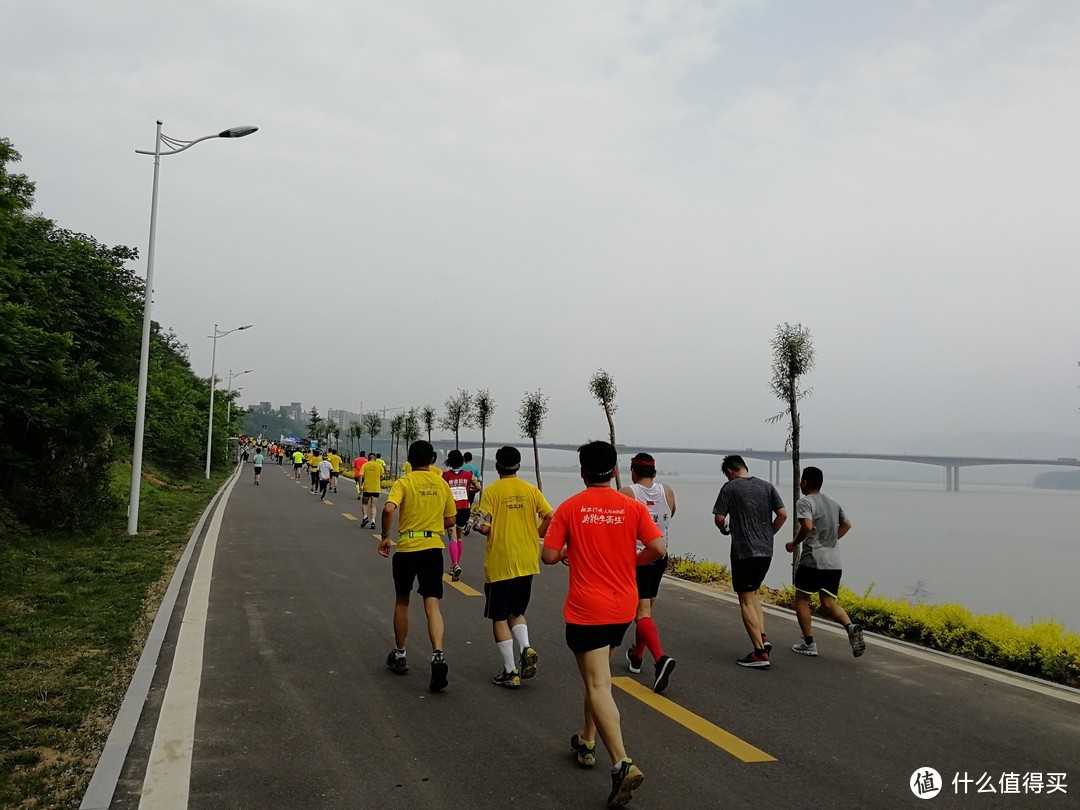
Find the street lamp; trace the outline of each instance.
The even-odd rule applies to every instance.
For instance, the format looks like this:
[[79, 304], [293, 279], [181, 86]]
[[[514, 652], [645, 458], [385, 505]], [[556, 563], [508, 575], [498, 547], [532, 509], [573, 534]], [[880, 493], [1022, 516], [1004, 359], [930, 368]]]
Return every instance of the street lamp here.
[[[155, 253], [160, 156], [180, 153], [202, 141], [214, 138], [239, 138], [256, 132], [258, 128], [253, 126], [240, 126], [227, 129], [215, 135], [209, 135], [189, 141], [174, 139], [162, 134], [160, 119], [157, 123], [155, 148], [153, 152], [136, 150], [137, 154], [154, 155], [154, 166], [149, 241], [147, 256], [147, 269], [144, 294], [144, 307], [141, 344], [131, 482], [129, 496], [127, 533], [132, 536], [138, 533], [138, 521], [148, 373], [154, 262]], [[168, 147], [169, 151], [162, 151], [162, 142]]]
[[[240, 372], [234, 374], [230, 368], [229, 374], [228, 391], [230, 395], [234, 390], [232, 386], [232, 380], [236, 377], [252, 372], [254, 370], [250, 369]], [[227, 415], [227, 426], [231, 420], [231, 404], [232, 400], [231, 395], [228, 400]], [[237, 387], [237, 391], [242, 390], [242, 387]]]
[[219, 330], [218, 325], [214, 324], [214, 334], [207, 337], [213, 340], [212, 361], [210, 380], [210, 398], [208, 422], [208, 431], [205, 472], [206, 479], [210, 479], [213, 418], [213, 411], [215, 388], [216, 342], [218, 338], [223, 337], [234, 332], [252, 328], [251, 324], [241, 326], [228, 330]]

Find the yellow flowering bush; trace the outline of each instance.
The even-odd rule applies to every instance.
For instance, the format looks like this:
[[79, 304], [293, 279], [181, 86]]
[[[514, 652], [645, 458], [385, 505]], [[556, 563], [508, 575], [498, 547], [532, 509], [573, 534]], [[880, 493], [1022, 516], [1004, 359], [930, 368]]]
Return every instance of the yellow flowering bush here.
[[[841, 586], [839, 600], [854, 621], [874, 632], [991, 665], [1075, 687], [1080, 687], [1080, 635], [1053, 621], [1041, 621], [1024, 626], [1005, 615], [978, 615], [956, 603], [933, 604], [916, 603], [874, 595], [872, 586], [861, 595]], [[671, 555], [668, 570], [670, 575], [693, 582], [731, 586], [728, 566], [687, 555]], [[763, 587], [759, 592], [765, 602], [793, 609], [795, 591], [790, 585], [776, 591]], [[819, 601], [813, 596], [812, 607], [817, 610]]]

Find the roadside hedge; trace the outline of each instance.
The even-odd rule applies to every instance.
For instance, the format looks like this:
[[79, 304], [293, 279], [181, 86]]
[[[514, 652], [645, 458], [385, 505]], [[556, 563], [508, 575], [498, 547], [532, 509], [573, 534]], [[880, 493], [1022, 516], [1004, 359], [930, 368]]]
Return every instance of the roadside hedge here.
[[[873, 632], [1012, 671], [1080, 689], [1080, 635], [1053, 621], [1040, 621], [1023, 626], [1009, 616], [976, 614], [961, 605], [950, 603], [916, 603], [875, 595], [872, 584], [862, 595], [841, 586], [839, 600], [854, 622]], [[668, 571], [670, 575], [690, 581], [730, 587], [730, 575], [727, 566], [707, 560], [697, 560], [693, 555], [673, 556]], [[793, 609], [795, 591], [789, 584], [778, 590], [762, 588], [759, 592], [766, 603]], [[816, 614], [819, 607], [816, 596], [810, 601]]]

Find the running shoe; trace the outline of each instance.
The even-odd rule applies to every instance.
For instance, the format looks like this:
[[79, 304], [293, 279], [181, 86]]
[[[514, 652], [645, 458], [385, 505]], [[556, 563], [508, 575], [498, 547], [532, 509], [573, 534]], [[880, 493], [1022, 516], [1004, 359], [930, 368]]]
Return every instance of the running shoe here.
[[676, 660], [664, 654], [655, 664], [655, 676], [653, 688], [654, 693], [660, 694], [666, 689], [670, 676], [676, 665]]
[[438, 692], [447, 687], [448, 683], [448, 666], [445, 660], [444, 654], [440, 651], [436, 651], [432, 656], [431, 665], [431, 679], [429, 685], [429, 691], [434, 692]]
[[860, 657], [864, 652], [866, 647], [863, 635], [863, 630], [860, 624], [851, 624], [848, 629], [848, 636], [852, 651], [854, 657]]
[[519, 663], [519, 668], [521, 679], [532, 679], [537, 673], [538, 654], [531, 646], [527, 646], [522, 650]]
[[395, 654], [397, 652], [393, 650], [388, 655], [386, 661], [387, 667], [396, 674], [406, 674], [409, 670], [406, 658], [404, 655], [399, 656]]
[[595, 741], [591, 743], [586, 743], [581, 740], [579, 734], [575, 734], [571, 737], [570, 744], [570, 751], [575, 754], [576, 760], [580, 766], [588, 768], [594, 767], [596, 763], [595, 748]]
[[471, 519], [463, 526], [463, 536], [469, 536], [473, 527], [473, 523]]
[[819, 653], [815, 641], [808, 644], [804, 642], [801, 642], [791, 647], [792, 651], [799, 654], [811, 657], [817, 657]]
[[608, 798], [607, 807], [612, 808], [624, 806], [632, 799], [632, 792], [638, 788], [644, 780], [644, 773], [635, 766], [630, 758], [625, 758], [617, 767], [618, 769], [611, 774], [612, 782], [612, 791]]
[[626, 660], [628, 661], [629, 671], [635, 674], [639, 674], [643, 663], [642, 659], [634, 657], [633, 653], [635, 648], [632, 646], [627, 648], [626, 653]]
[[450, 569], [451, 577], [452, 581], [456, 582], [460, 580], [460, 576], [462, 571], [461, 567], [457, 565], [451, 565]]
[[521, 677], [518, 671], [507, 672], [506, 670], [501, 670], [493, 679], [494, 684], [507, 688], [520, 688], [521, 684]]
[[764, 652], [751, 651], [748, 655], [741, 659], [738, 659], [736, 663], [740, 666], [754, 668], [770, 668], [769, 654]]
[[762, 633], [762, 647], [766, 653], [771, 653], [773, 646], [766, 635]]

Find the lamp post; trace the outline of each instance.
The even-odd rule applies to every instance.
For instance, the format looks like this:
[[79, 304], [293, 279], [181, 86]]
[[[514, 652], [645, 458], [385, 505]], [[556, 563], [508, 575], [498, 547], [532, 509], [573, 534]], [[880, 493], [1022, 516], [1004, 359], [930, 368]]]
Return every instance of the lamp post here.
[[[250, 369], [240, 372], [234, 374], [230, 368], [228, 382], [228, 391], [230, 395], [233, 392], [232, 381], [234, 378], [254, 371]], [[227, 417], [227, 426], [231, 420], [231, 404], [232, 400], [231, 395], [228, 400]], [[238, 391], [242, 389], [242, 386], [234, 390]]]
[[[244, 386], [237, 386], [230, 391], [237, 393], [244, 390]], [[229, 408], [227, 411], [227, 421], [231, 420], [231, 399], [229, 402]]]
[[[151, 312], [156, 236], [160, 157], [179, 153], [202, 141], [214, 138], [239, 138], [256, 132], [258, 128], [253, 126], [239, 126], [224, 130], [218, 134], [205, 136], [189, 141], [178, 140], [162, 134], [162, 123], [159, 119], [157, 123], [155, 147], [154, 152], [137, 150], [137, 154], [154, 155], [154, 165], [149, 239], [147, 258], [147, 269], [144, 296], [144, 307], [140, 356], [131, 480], [129, 498], [127, 531], [129, 535], [137, 535], [145, 420], [146, 392], [147, 388], [151, 323]], [[162, 151], [162, 142], [168, 147], [168, 151]]]
[[210, 397], [208, 423], [208, 433], [206, 454], [205, 473], [206, 479], [210, 479], [213, 420], [213, 412], [215, 387], [216, 343], [217, 339], [237, 331], [245, 330], [251, 328], [251, 324], [241, 326], [228, 330], [219, 330], [218, 325], [214, 324], [214, 334], [208, 337], [213, 340], [212, 361], [210, 380]]

